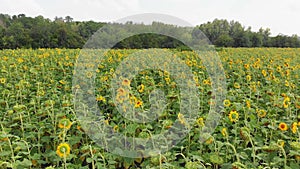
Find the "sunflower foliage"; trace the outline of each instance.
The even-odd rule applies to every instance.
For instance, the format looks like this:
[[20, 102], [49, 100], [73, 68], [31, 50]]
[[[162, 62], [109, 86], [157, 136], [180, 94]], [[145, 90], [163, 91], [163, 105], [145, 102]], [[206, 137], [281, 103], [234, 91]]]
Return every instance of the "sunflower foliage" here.
[[[186, 127], [191, 129], [188, 135], [184, 137], [180, 143], [171, 147], [168, 151], [156, 156], [132, 159], [119, 156], [111, 153], [102, 148], [91, 139], [77, 118], [73, 102], [72, 83], [75, 62], [79, 55], [80, 50], [62, 49], [33, 49], [0, 50], [0, 57], [0, 151], [0, 168], [134, 168], [258, 168], [300, 168], [300, 135], [299, 131], [300, 123], [300, 82], [299, 78], [300, 62], [300, 49], [252, 48], [228, 48], [217, 51], [224, 68], [227, 85], [227, 96], [223, 103], [224, 107], [221, 120], [216, 129], [206, 141], [200, 143], [201, 130], [205, 125], [208, 112], [212, 103], [212, 83], [202, 62], [190, 51], [182, 51], [176, 54], [192, 71], [197, 88], [200, 102], [200, 107], [194, 124]], [[161, 70], [142, 70], [132, 79], [120, 78], [121, 87], [112, 92], [111, 87], [111, 82], [121, 61], [138, 50], [124, 50], [110, 50], [99, 64], [95, 74], [95, 100], [105, 119], [104, 124], [112, 128], [113, 132], [132, 137], [147, 138], [165, 131], [172, 127], [177, 119], [181, 125], [188, 125], [184, 112], [180, 112], [180, 92], [175, 79], [169, 72]], [[166, 105], [156, 120], [146, 123], [136, 123], [127, 119], [118, 111], [117, 104], [128, 101], [131, 110], [149, 110], [151, 106], [150, 93], [156, 89], [160, 89], [165, 97]], [[93, 78], [93, 72], [85, 74], [86, 78]]]

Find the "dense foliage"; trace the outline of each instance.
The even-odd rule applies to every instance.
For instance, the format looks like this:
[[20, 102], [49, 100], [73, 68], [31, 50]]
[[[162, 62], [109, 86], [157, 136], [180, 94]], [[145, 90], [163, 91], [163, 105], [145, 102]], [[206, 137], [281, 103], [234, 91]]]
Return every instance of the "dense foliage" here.
[[[140, 158], [134, 159], [121, 157], [107, 152], [88, 137], [82, 125], [77, 119], [74, 107], [72, 91], [72, 76], [79, 72], [74, 72], [74, 66], [80, 50], [62, 49], [38, 49], [0, 50], [0, 57], [0, 162], [0, 168], [62, 168], [154, 168], [185, 168], [189, 169], [208, 168], [233, 168], [237, 169], [252, 168], [300, 168], [300, 120], [299, 61], [300, 49], [283, 49], [263, 48], [235, 49], [229, 48], [218, 51], [225, 71], [228, 95], [223, 103], [225, 108], [222, 119], [211, 137], [203, 143], [199, 142], [200, 131], [206, 123], [207, 113], [210, 107], [214, 103], [211, 99], [211, 82], [201, 61], [190, 51], [177, 52], [176, 56], [181, 58], [192, 71], [195, 77], [194, 82], [197, 87], [201, 104], [195, 124], [188, 126], [191, 130], [182, 141], [167, 152], [150, 158]], [[172, 76], [169, 72], [146, 70], [142, 71], [132, 79], [121, 79], [124, 86], [130, 88], [130, 102], [133, 109], [146, 110], [150, 107], [149, 95], [154, 89], [158, 88], [165, 92], [168, 103], [165, 110], [157, 120], [147, 124], [127, 122], [117, 109], [118, 102], [124, 101], [124, 98], [116, 96], [114, 101], [110, 91], [110, 81], [114, 76], [120, 62], [139, 50], [110, 50], [101, 64], [97, 65], [96, 76], [95, 99], [106, 116], [104, 124], [113, 128], [113, 132], [140, 138], [148, 138], [172, 127], [175, 120], [179, 120], [181, 125], [186, 125], [186, 117], [184, 112], [179, 112], [179, 107], [176, 102], [179, 98], [177, 85]], [[87, 73], [85, 78], [92, 78], [93, 74]], [[74, 86], [75, 89], [81, 86]]]
[[[57, 17], [52, 21], [42, 16], [33, 17], [28, 17], [23, 14], [11, 16], [3, 14], [0, 14], [0, 49], [33, 48], [82, 48], [85, 43], [98, 29], [102, 27], [105, 23], [90, 21], [82, 21], [84, 22], [74, 21], [70, 16], [64, 17], [66, 18]], [[270, 37], [270, 29], [261, 29], [257, 32], [253, 32], [250, 27], [246, 29], [239, 22], [215, 19], [213, 22], [206, 23], [196, 27], [202, 30], [212, 43], [214, 45], [221, 47], [300, 47], [300, 42], [297, 35], [290, 36], [282, 35], [281, 34], [274, 37]], [[156, 47], [173, 48], [178, 47], [182, 48], [182, 44], [176, 40], [169, 37], [159, 36], [152, 34], [145, 35], [135, 36], [118, 44], [115, 48], [152, 48]], [[148, 29], [145, 25], [141, 24], [139, 29]], [[160, 23], [153, 23], [159, 26]], [[129, 22], [125, 24], [133, 24]]]

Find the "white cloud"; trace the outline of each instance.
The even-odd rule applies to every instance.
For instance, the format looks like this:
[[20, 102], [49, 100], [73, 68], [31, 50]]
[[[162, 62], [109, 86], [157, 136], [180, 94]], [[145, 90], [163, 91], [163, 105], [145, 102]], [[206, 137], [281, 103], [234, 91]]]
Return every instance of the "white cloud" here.
[[0, 9], [1, 13], [8, 14], [12, 15], [23, 14], [31, 16], [33, 15], [35, 16], [40, 14], [43, 13], [43, 10], [39, 4], [33, 0], [0, 0]]

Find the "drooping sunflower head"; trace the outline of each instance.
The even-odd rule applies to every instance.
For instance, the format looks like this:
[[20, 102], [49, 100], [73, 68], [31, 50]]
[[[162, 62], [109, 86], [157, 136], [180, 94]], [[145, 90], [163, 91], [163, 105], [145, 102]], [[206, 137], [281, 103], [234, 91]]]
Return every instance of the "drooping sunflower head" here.
[[60, 120], [58, 126], [59, 128], [66, 129], [70, 129], [70, 128], [72, 124], [72, 123], [69, 119], [65, 118], [64, 118]]
[[71, 149], [69, 144], [67, 143], [60, 143], [57, 147], [56, 153], [59, 157], [64, 158], [70, 155], [70, 153]]
[[227, 129], [226, 128], [222, 128], [221, 132], [224, 137], [227, 137], [228, 136], [227, 131]]

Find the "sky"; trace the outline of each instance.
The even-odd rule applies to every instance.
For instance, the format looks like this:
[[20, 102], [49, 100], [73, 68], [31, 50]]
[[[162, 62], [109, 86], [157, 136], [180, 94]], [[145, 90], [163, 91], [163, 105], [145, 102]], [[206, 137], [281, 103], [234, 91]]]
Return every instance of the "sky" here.
[[300, 0], [0, 0], [0, 13], [12, 15], [24, 14], [33, 17], [41, 15], [52, 20], [57, 16], [60, 17], [70, 16], [77, 21], [87, 21], [91, 20], [105, 22], [112, 22], [128, 16], [146, 13], [157, 13], [170, 15], [181, 19], [189, 23], [194, 26], [211, 21], [217, 18], [220, 19], [234, 20], [239, 22], [247, 28], [250, 25], [253, 31], [258, 31], [259, 27], [266, 28], [270, 28], [273, 37], [279, 34], [290, 35], [296, 34], [300, 36]]

